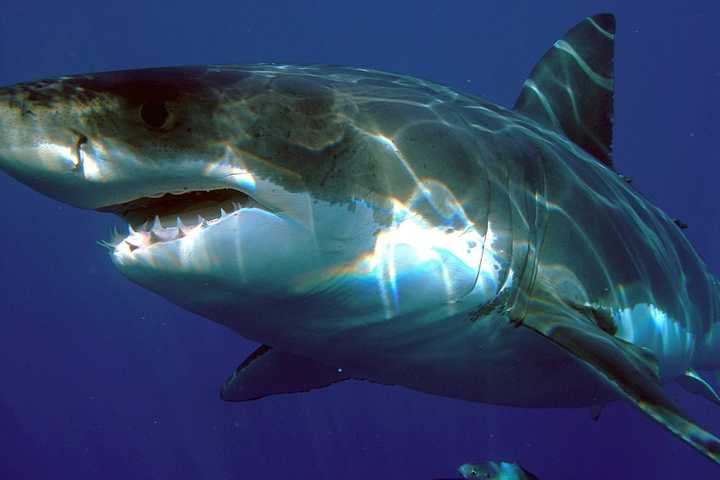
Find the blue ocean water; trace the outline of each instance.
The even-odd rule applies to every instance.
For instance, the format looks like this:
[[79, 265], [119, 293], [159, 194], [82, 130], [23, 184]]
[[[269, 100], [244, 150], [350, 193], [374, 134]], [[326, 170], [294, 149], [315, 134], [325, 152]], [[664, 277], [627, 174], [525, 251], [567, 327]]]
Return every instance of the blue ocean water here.
[[[305, 394], [273, 397], [245, 404], [224, 404], [217, 394], [222, 381], [257, 346], [124, 280], [94, 240], [106, 238], [116, 220], [107, 215], [77, 210], [45, 198], [5, 176], [0, 177], [0, 326], [0, 479], [82, 478], [125, 479], [341, 479], [450, 477], [460, 463], [490, 459], [515, 459], [542, 479], [673, 478], [719, 478], [719, 469], [624, 402], [609, 405], [596, 423], [587, 410], [518, 409], [472, 404], [391, 387], [351, 381]], [[565, 31], [587, 15], [609, 10], [618, 16], [616, 76], [615, 157], [619, 171], [633, 178], [637, 188], [675, 217], [690, 224], [686, 233], [714, 271], [720, 273], [718, 193], [720, 104], [720, 33], [716, 27], [720, 4], [711, 0], [686, 2], [554, 1], [427, 2], [423, 1], [295, 1], [61, 2], [4, 0], [0, 20], [0, 84], [82, 72], [163, 65], [268, 61], [359, 65], [426, 78], [511, 106], [532, 66]], [[670, 386], [671, 395], [703, 425], [720, 434], [719, 408]]]

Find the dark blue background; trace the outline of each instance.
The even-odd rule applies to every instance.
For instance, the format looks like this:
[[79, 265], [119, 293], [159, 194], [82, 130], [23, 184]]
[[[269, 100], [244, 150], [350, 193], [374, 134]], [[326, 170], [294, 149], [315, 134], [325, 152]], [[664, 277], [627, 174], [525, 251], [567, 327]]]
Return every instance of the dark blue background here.
[[[598, 423], [591, 422], [588, 410], [528, 410], [471, 404], [395, 388], [352, 381], [308, 394], [276, 397], [248, 404], [225, 404], [217, 397], [220, 383], [255, 346], [216, 325], [185, 312], [120, 277], [95, 239], [105, 239], [116, 220], [106, 215], [77, 210], [44, 198], [3, 175], [0, 186], [0, 479], [42, 478], [175, 479], [312, 478], [316, 479], [419, 478], [451, 475], [460, 462], [493, 458], [516, 459], [543, 479], [718, 478], [720, 470], [625, 403], [609, 405]], [[648, 197], [691, 226], [687, 233], [714, 271], [720, 272], [717, 238], [720, 228], [717, 204], [720, 68], [717, 0], [663, 2], [495, 0], [491, 1], [267, 1], [119, 2], [4, 0], [0, 20], [0, 84], [80, 72], [159, 65], [269, 61], [355, 64], [441, 81], [509, 106], [530, 69], [552, 43], [585, 15], [612, 10], [618, 15], [615, 162]], [[672, 395], [709, 429], [720, 433], [720, 410], [671, 386]]]

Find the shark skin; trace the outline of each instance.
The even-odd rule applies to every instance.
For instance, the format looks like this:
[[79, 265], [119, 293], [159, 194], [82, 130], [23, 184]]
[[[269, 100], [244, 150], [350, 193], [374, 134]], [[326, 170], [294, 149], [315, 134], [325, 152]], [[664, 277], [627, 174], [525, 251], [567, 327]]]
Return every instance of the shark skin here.
[[116, 267], [129, 279], [176, 304], [264, 345], [240, 365], [221, 389], [221, 398], [236, 402], [324, 387], [348, 378], [409, 387], [424, 392], [483, 403], [532, 407], [595, 407], [623, 397], [716, 463], [720, 460], [720, 441], [685, 415], [662, 391], [662, 385], [681, 379], [708, 398], [719, 397], [694, 371], [720, 368], [720, 327], [718, 283], [673, 220], [645, 199], [612, 167], [612, 123], [614, 18], [608, 14], [587, 18], [555, 44], [532, 72], [512, 110], [428, 81], [401, 75], [345, 66], [254, 64], [143, 69], [63, 77], [0, 88], [0, 169], [41, 193], [76, 207], [114, 213], [128, 221], [128, 233], [104, 242]]

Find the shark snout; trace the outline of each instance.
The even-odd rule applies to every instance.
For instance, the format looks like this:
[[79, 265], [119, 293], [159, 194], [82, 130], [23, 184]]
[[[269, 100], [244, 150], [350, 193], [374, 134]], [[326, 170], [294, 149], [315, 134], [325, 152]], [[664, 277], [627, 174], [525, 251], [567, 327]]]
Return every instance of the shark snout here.
[[5, 103], [0, 106], [0, 170], [24, 184], [45, 195], [72, 204], [77, 204], [78, 199], [74, 199], [72, 193], [82, 186], [81, 167], [78, 145], [78, 136], [71, 131], [38, 124], [30, 114], [24, 114], [13, 109]]
[[98, 152], [102, 152], [85, 131], [81, 105], [58, 94], [59, 86], [42, 82], [23, 84], [0, 89], [0, 170], [33, 189], [51, 198], [82, 208], [96, 208], [105, 203], [103, 198], [107, 191], [107, 177], [102, 177], [102, 164]]

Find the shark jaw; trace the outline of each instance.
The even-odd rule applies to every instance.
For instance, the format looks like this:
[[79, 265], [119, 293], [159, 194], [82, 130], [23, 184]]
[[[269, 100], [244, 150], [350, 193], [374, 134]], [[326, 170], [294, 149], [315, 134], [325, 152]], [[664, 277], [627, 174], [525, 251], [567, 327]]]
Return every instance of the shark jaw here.
[[188, 236], [196, 236], [205, 229], [212, 227], [239, 215], [241, 210], [253, 209], [270, 211], [246, 193], [232, 189], [219, 189], [215, 190], [169, 193], [159, 194], [99, 209], [101, 211], [115, 213], [128, 223], [128, 234], [123, 236], [116, 232], [111, 242], [99, 242], [116, 255], [127, 256], [139, 249], [148, 249], [160, 244], [172, 242], [180, 242]]
[[128, 233], [107, 243], [111, 260], [120, 273], [133, 282], [188, 310], [214, 320], [249, 338], [265, 340], [282, 329], [275, 323], [283, 321], [272, 313], [284, 300], [302, 296], [302, 292], [297, 292], [299, 280], [303, 273], [319, 268], [321, 262], [312, 233], [305, 225], [281, 211], [262, 205], [252, 197], [236, 191], [226, 189], [192, 192], [180, 195], [167, 194], [156, 199], [144, 198], [113, 207], [128, 223]]
[[[131, 266], [146, 266], [166, 273], [177, 272], [183, 273], [202, 272], [216, 273], [219, 269], [214, 259], [252, 255], [260, 250], [259, 245], [276, 243], [276, 251], [289, 251], [291, 243], [302, 243], [312, 235], [307, 222], [310, 217], [310, 207], [304, 194], [282, 194], [269, 199], [274, 202], [272, 206], [265, 199], [258, 201], [259, 192], [229, 187], [197, 190], [155, 193], [118, 204], [99, 208], [98, 211], [116, 214], [127, 223], [127, 234], [115, 233], [111, 240], [98, 242], [109, 249], [114, 262], [125, 274]], [[271, 186], [274, 193], [279, 191], [278, 186]]]

